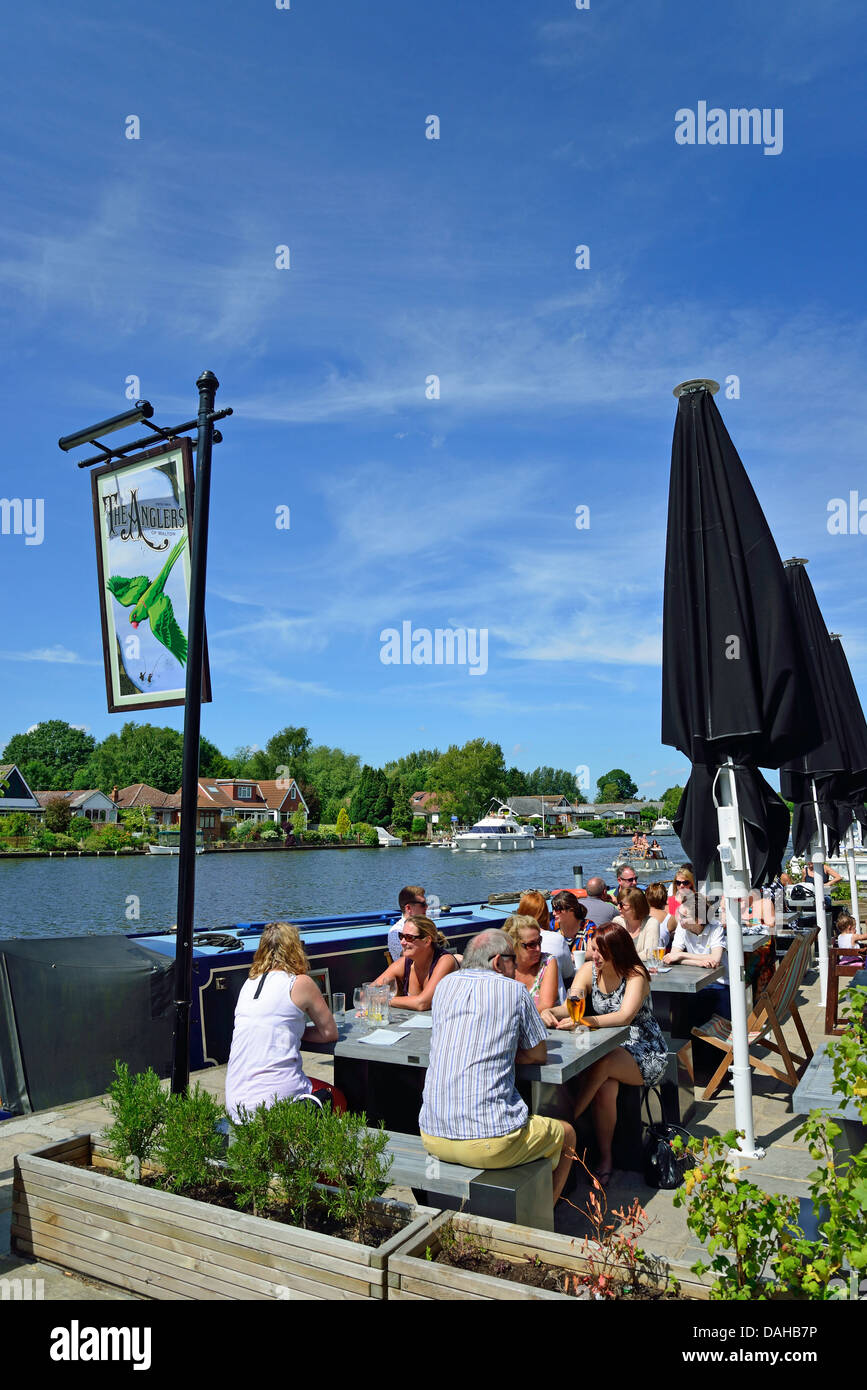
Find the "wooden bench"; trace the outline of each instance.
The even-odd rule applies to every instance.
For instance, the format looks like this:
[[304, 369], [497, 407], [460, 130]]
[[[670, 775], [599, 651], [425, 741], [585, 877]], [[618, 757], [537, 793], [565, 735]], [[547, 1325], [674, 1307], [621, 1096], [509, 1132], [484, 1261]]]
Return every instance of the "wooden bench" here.
[[510, 1168], [483, 1170], [445, 1162], [427, 1153], [420, 1136], [389, 1131], [388, 1152], [393, 1161], [388, 1177], [389, 1185], [411, 1188], [419, 1204], [454, 1210], [464, 1210], [473, 1215], [497, 1219], [550, 1231], [554, 1229], [553, 1214], [552, 1164], [548, 1158]]

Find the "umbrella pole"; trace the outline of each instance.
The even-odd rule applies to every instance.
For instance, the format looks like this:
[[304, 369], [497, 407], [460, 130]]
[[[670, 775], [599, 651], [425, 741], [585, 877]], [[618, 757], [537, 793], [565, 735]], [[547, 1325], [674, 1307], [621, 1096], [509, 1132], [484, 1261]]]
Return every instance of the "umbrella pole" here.
[[750, 886], [743, 826], [739, 812], [733, 762], [730, 757], [719, 770], [717, 808], [720, 856], [726, 911], [726, 929], [733, 1051], [732, 1073], [735, 1107], [735, 1127], [742, 1136], [739, 1140], [739, 1152], [746, 1157], [763, 1158], [764, 1150], [756, 1146], [753, 1115], [752, 1078], [749, 1056], [741, 911], [743, 902], [748, 900]]
[[854, 838], [854, 820], [847, 830], [845, 852], [847, 863], [850, 888], [851, 913], [856, 923], [856, 932], [860, 930], [856, 864]]
[[820, 988], [820, 1000], [823, 1007], [826, 1002], [829, 964], [828, 947], [828, 938], [824, 897], [824, 865], [826, 857], [826, 850], [824, 829], [819, 810], [815, 779], [811, 779], [812, 798], [816, 824], [816, 831], [812, 839], [811, 852], [814, 869], [813, 883], [816, 919], [818, 930], [818, 945]]

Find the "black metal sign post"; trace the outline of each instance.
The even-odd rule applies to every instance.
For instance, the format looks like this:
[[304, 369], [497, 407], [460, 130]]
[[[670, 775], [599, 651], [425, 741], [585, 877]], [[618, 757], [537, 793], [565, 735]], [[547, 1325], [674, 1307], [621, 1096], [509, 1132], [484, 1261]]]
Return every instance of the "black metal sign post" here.
[[214, 373], [205, 370], [197, 381], [199, 396], [197, 454], [191, 551], [191, 572], [185, 707], [177, 900], [175, 1025], [171, 1085], [173, 1094], [186, 1091], [189, 1080], [190, 1041], [189, 1037], [193, 957], [193, 928], [195, 897], [195, 856], [197, 824], [205, 594], [214, 402], [219, 383]]
[[[152, 442], [154, 435], [169, 442], [197, 427], [197, 458], [190, 547], [190, 581], [185, 696], [185, 709], [178, 877], [174, 1035], [171, 1086], [174, 1093], [186, 1091], [189, 1080], [190, 1044], [189, 1032], [192, 988], [193, 936], [201, 711], [205, 630], [204, 618], [212, 445], [223, 438], [213, 423], [232, 414], [232, 409], [213, 410], [219, 382], [213, 373], [205, 370], [198, 379], [199, 405], [197, 419], [166, 430], [152, 423], [153, 408], [148, 401], [138, 401], [132, 410], [59, 439], [59, 447], [66, 451], [91, 442], [101, 453], [77, 463], [80, 469], [124, 458]], [[153, 434], [112, 450], [97, 437], [142, 422]]]

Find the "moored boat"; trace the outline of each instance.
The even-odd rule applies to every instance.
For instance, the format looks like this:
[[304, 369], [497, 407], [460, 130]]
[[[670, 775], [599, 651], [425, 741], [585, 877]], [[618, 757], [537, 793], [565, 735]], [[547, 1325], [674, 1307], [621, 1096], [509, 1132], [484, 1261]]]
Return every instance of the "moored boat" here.
[[488, 814], [467, 830], [458, 832], [453, 837], [452, 849], [456, 851], [503, 851], [532, 850], [535, 846], [535, 831], [515, 821], [509, 808], [493, 798]]

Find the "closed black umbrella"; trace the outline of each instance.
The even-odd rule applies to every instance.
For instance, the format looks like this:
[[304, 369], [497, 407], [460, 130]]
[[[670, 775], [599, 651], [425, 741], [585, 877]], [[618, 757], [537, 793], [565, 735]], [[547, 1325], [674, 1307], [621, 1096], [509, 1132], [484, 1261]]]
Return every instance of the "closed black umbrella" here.
[[[831, 640], [805, 567], [805, 559], [787, 560], [785, 568], [805, 655], [802, 679], [813, 688], [817, 713], [817, 743], [814, 749], [781, 767], [781, 793], [793, 802], [793, 844], [796, 855], [811, 855], [817, 872], [826, 859], [826, 839], [835, 847], [853, 818], [840, 799], [842, 781], [850, 765], [851, 751], [848, 737], [846, 711]], [[813, 885], [818, 929], [819, 971], [822, 1003], [826, 999], [829, 962], [823, 873], [815, 872]]]
[[821, 819], [832, 843], [837, 843], [840, 814], [834, 793], [840, 778], [851, 766], [845, 706], [831, 641], [803, 560], [793, 559], [786, 562], [785, 567], [805, 657], [801, 678], [812, 687], [815, 696], [817, 742], [816, 747], [800, 757], [785, 763], [781, 769], [781, 794], [794, 803], [792, 833], [794, 852], [799, 855], [807, 852], [817, 831], [814, 801], [814, 786]]
[[867, 811], [864, 804], [867, 799], [867, 723], [842, 644], [837, 634], [831, 634], [831, 652], [846, 724], [849, 756], [849, 771], [834, 780], [833, 788], [838, 815], [837, 832], [838, 845], [845, 839], [849, 869], [852, 914], [858, 921], [858, 902], [854, 855], [854, 838], [850, 833], [856, 820], [861, 825], [862, 839], [867, 838]]
[[680, 387], [671, 465], [663, 622], [662, 742], [678, 747], [694, 765], [676, 820], [677, 832], [698, 873], [704, 877], [713, 859], [718, 841], [713, 785], [717, 768], [731, 757], [748, 852], [751, 884], [756, 888], [780, 868], [788, 837], [788, 810], [757, 769], [775, 766], [812, 748], [817, 743], [815, 698], [802, 677], [804, 656], [782, 563], [760, 505], [706, 383], [687, 383]]
[[675, 824], [679, 836], [700, 877], [706, 876], [718, 846], [726, 904], [735, 1120], [743, 1152], [756, 1154], [744, 981], [741, 906], [750, 885], [757, 887], [780, 868], [788, 836], [788, 809], [759, 773], [759, 766], [776, 767], [817, 744], [815, 699], [800, 676], [804, 658], [782, 563], [760, 505], [712, 398], [717, 383], [693, 380], [675, 389], [679, 404], [672, 451], [664, 596], [663, 645], [662, 741], [680, 749], [693, 764]]

